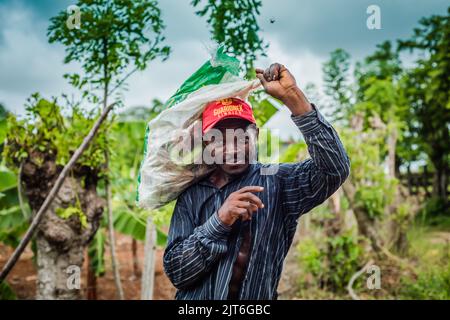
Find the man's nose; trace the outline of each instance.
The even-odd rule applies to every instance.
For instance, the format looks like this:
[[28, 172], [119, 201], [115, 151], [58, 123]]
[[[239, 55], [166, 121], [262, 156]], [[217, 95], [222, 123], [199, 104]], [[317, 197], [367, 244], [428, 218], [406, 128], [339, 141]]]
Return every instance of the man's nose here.
[[223, 152], [226, 153], [234, 153], [241, 152], [245, 150], [245, 146], [244, 144], [240, 144], [236, 141], [232, 142], [226, 143], [223, 144]]

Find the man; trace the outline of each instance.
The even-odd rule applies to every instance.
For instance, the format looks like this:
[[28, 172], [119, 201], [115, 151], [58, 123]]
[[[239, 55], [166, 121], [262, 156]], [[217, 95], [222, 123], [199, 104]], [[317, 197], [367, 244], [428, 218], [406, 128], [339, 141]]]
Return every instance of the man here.
[[[215, 151], [223, 151], [225, 163], [219, 163], [211, 175], [188, 188], [178, 199], [171, 222], [168, 243], [164, 256], [164, 269], [177, 290], [176, 299], [276, 299], [278, 283], [282, 272], [283, 262], [291, 244], [300, 216], [323, 202], [337, 190], [348, 177], [350, 165], [348, 157], [335, 130], [306, 98], [298, 87], [292, 74], [282, 65], [275, 63], [266, 70], [257, 69], [256, 73], [267, 93], [280, 100], [290, 109], [292, 119], [304, 136], [311, 158], [298, 163], [273, 165], [264, 165], [260, 163], [250, 163], [248, 154], [252, 147], [246, 140], [243, 147], [232, 141], [215, 143]], [[213, 128], [222, 132], [229, 129], [251, 130], [257, 128], [250, 108], [242, 101], [237, 110], [242, 112], [222, 112], [233, 110], [220, 108], [216, 101], [206, 107], [203, 114], [203, 128], [206, 133]], [[228, 161], [234, 159], [245, 152], [244, 161]]]

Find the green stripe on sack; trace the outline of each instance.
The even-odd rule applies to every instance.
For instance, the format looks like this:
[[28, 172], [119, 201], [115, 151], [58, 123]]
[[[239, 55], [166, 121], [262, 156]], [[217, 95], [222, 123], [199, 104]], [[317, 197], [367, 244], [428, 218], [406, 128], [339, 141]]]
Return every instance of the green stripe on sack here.
[[[212, 85], [222, 83], [224, 79], [229, 79], [229, 75], [236, 77], [239, 76], [240, 68], [240, 62], [239, 60], [224, 53], [224, 45], [219, 46], [212, 58], [206, 62], [193, 74], [184, 82], [174, 95], [171, 96], [165, 104], [165, 108], [169, 108], [185, 100], [189, 95], [203, 87], [208, 85]], [[141, 170], [147, 155], [148, 149], [147, 151], [148, 138], [150, 129], [147, 124], [144, 142], [144, 156], [139, 170], [139, 174], [137, 180], [138, 183], [137, 188], [136, 202], [139, 202], [140, 197], [139, 192], [139, 187], [141, 183]]]

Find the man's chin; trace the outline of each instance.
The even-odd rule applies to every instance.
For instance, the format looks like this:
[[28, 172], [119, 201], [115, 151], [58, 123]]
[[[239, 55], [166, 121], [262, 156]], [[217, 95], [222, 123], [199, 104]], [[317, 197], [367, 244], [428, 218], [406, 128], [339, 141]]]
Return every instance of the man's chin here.
[[250, 165], [247, 163], [245, 164], [224, 164], [220, 165], [220, 168], [226, 173], [230, 175], [235, 175], [243, 173], [248, 167]]

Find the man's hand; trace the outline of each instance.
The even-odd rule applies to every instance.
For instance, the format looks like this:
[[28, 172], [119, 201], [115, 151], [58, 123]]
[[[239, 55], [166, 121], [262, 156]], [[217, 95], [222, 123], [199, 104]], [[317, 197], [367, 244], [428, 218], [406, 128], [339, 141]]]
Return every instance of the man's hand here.
[[286, 67], [278, 63], [275, 63], [265, 70], [260, 69], [256, 69], [256, 76], [261, 82], [266, 92], [273, 97], [282, 101], [291, 111], [295, 115], [300, 115], [309, 111], [313, 110], [312, 107], [302, 92], [298, 87], [295, 79]]
[[257, 211], [258, 208], [264, 208], [264, 205], [260, 199], [255, 195], [251, 192], [260, 192], [264, 190], [264, 188], [259, 186], [248, 186], [240, 189], [230, 194], [225, 201], [221, 207], [218, 212], [219, 218], [222, 222], [229, 226], [231, 226], [237, 219], [242, 218], [242, 221], [251, 220], [253, 213]]

